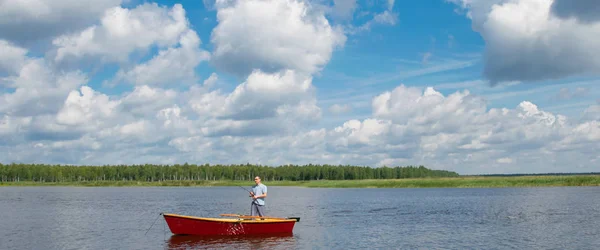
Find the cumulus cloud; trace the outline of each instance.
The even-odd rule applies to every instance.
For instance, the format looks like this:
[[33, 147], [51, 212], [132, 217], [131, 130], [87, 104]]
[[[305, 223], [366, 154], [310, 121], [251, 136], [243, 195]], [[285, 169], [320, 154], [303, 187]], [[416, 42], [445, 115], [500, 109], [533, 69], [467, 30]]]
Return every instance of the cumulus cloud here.
[[179, 94], [175, 91], [170, 89], [154, 88], [147, 85], [143, 85], [141, 86], [136, 86], [133, 91], [127, 94], [120, 100], [122, 104], [119, 107], [121, 111], [138, 117], [146, 117], [163, 108], [169, 107], [173, 103], [175, 102]]
[[372, 105], [373, 111], [373, 115], [377, 118], [390, 120], [396, 123], [403, 124], [421, 126], [426, 126], [433, 125], [425, 130], [429, 133], [434, 133], [442, 128], [434, 125], [436, 121], [445, 121], [446, 128], [460, 129], [463, 122], [484, 113], [486, 109], [485, 102], [481, 97], [471, 95], [469, 91], [457, 92], [445, 97], [440, 93], [429, 87], [423, 92], [416, 88], [411, 88], [401, 85], [390, 92], [386, 92], [374, 98]]
[[196, 67], [203, 61], [207, 61], [210, 57], [210, 53], [200, 49], [199, 45], [201, 41], [195, 31], [189, 30], [180, 37], [180, 47], [173, 47], [157, 52], [159, 53], [147, 62], [137, 65], [132, 69], [126, 72], [122, 70], [118, 72], [116, 81], [123, 81], [139, 85], [154, 85], [156, 86], [190, 84], [194, 83], [198, 81], [195, 71]]
[[[185, 11], [181, 4], [175, 4], [172, 8], [162, 7], [155, 3], [146, 3], [131, 9], [127, 9], [119, 6], [108, 9], [103, 15], [100, 24], [91, 26], [76, 34], [63, 35], [53, 40], [53, 44], [57, 47], [54, 59], [59, 62], [71, 59], [80, 59], [86, 57], [96, 57], [106, 62], [127, 62], [130, 52], [149, 49], [151, 45], [161, 48], [172, 46], [180, 41], [180, 36], [185, 35], [189, 28], [189, 24], [185, 16]], [[190, 41], [193, 46], [194, 41]]]
[[321, 116], [321, 111], [316, 102], [312, 84], [312, 77], [289, 70], [271, 74], [256, 70], [244, 82], [239, 85], [230, 93], [223, 93], [219, 90], [210, 91], [206, 88], [196, 88], [190, 89], [190, 93], [185, 95], [189, 98], [189, 107], [210, 124], [215, 125], [204, 129], [205, 134], [213, 136], [231, 134], [240, 135], [244, 134], [261, 135], [290, 131], [304, 124], [318, 120]]
[[[237, 155], [235, 162], [255, 162], [258, 164], [267, 164], [271, 165], [288, 163], [311, 162], [323, 162], [323, 158], [330, 158], [334, 160], [335, 156], [324, 153], [324, 143], [326, 135], [326, 129], [322, 129], [286, 136], [237, 137], [231, 136], [224, 136], [216, 140], [209, 138], [197, 136], [195, 137], [181, 137], [171, 140], [169, 144], [190, 158], [196, 161], [204, 161], [209, 156], [214, 163], [230, 163], [233, 155]], [[277, 147], [280, 150], [272, 150]], [[291, 150], [295, 153], [290, 154]]]
[[[42, 150], [50, 159], [56, 156], [55, 160], [67, 160], [52, 154], [61, 154], [63, 148], [71, 148], [79, 146], [89, 154], [98, 150], [117, 150], [124, 144], [153, 142], [184, 133], [191, 135], [195, 133], [194, 126], [173, 102], [178, 93], [173, 90], [154, 88], [144, 85], [137, 87], [130, 93], [120, 96], [108, 96], [87, 86], [87, 75], [79, 71], [60, 71], [50, 66], [45, 59], [26, 57], [26, 50], [9, 48], [19, 53], [10, 53], [7, 57], [19, 58], [13, 66], [11, 75], [5, 78], [3, 84], [14, 91], [3, 93], [0, 97], [0, 131], [4, 138], [0, 141], [0, 145], [19, 145], [19, 149], [28, 143], [37, 150]], [[21, 159], [5, 155], [4, 159]], [[91, 147], [83, 146], [83, 144], [96, 146]]]
[[18, 71], [17, 75], [11, 76], [5, 79], [5, 85], [10, 89], [14, 89], [13, 93], [5, 93], [0, 96], [0, 113], [10, 114], [16, 116], [31, 116], [47, 114], [51, 114], [57, 112], [62, 102], [68, 96], [69, 91], [87, 82], [87, 78], [85, 74], [79, 71], [65, 72], [56, 72], [51, 69], [44, 59], [40, 59], [26, 58], [22, 67]]
[[103, 119], [110, 119], [114, 109], [120, 103], [118, 102], [109, 100], [109, 97], [103, 94], [96, 92], [88, 86], [82, 86], [80, 91], [71, 91], [64, 103], [64, 105], [58, 113], [57, 118], [58, 123], [68, 125], [81, 125], [85, 123], [89, 124], [91, 120], [100, 121]]
[[[463, 173], [536, 172], [574, 171], [564, 166], [578, 166], [583, 171], [593, 170], [594, 154], [589, 154], [600, 149], [600, 123], [596, 117], [590, 116], [588, 120], [569, 120], [565, 117], [544, 111], [531, 102], [524, 101], [514, 108], [489, 109], [481, 98], [474, 96], [467, 91], [458, 92], [445, 96], [430, 87], [423, 90], [401, 86], [389, 92], [385, 92], [373, 99], [373, 117], [363, 120], [350, 120], [330, 130], [322, 129], [311, 130], [285, 136], [274, 137], [266, 135], [250, 138], [234, 136], [225, 136], [216, 141], [203, 136], [175, 138], [169, 144], [185, 153], [202, 152], [206, 154], [193, 156], [196, 160], [214, 156], [215, 161], [225, 161], [229, 155], [242, 156], [243, 161], [260, 162], [264, 164], [303, 163], [317, 162], [335, 164], [362, 164], [374, 166], [401, 164], [423, 164], [431, 167], [456, 170]], [[585, 112], [589, 115], [594, 114], [598, 107], [592, 106]], [[219, 150], [229, 146], [231, 154]], [[259, 157], [268, 153], [269, 157]]]
[[105, 10], [118, 5], [123, 1], [119, 0], [92, 0], [88, 1], [72, 0], [45, 0], [23, 1], [13, 1], [9, 0], [0, 2], [0, 39], [5, 39], [20, 45], [29, 45], [38, 40], [50, 38], [67, 33], [77, 32], [96, 22], [99, 17], [104, 14]]
[[183, 135], [192, 135], [196, 133], [196, 129], [194, 127], [194, 122], [188, 119], [188, 118], [177, 104], [162, 109], [157, 112], [155, 116], [159, 122], [162, 122], [162, 128], [168, 130], [174, 131], [173, 135], [178, 135], [180, 131]]
[[206, 80], [204, 80], [203, 84], [204, 86], [209, 88], [215, 86], [217, 84], [218, 80], [218, 75], [216, 73], [212, 73]]
[[5, 40], [0, 40], [0, 51], [3, 51], [0, 55], [0, 76], [5, 75], [12, 75], [18, 72], [24, 64], [26, 59], [27, 50], [23, 48], [16, 46], [9, 42]]
[[341, 29], [330, 25], [323, 12], [312, 9], [305, 1], [287, 0], [249, 0], [247, 1], [217, 1], [217, 18], [219, 23], [214, 29], [211, 36], [211, 41], [214, 45], [212, 60], [215, 65], [225, 71], [243, 77], [247, 76], [257, 69], [269, 73], [273, 73], [287, 69], [293, 69], [303, 73], [311, 74], [320, 70], [329, 60], [334, 49], [344, 45], [346, 38]]
[[312, 86], [311, 82], [312, 78], [302, 74], [297, 73], [291, 70], [274, 74], [269, 74], [259, 71], [253, 72], [244, 83], [240, 84], [224, 101], [224, 105], [220, 111], [219, 116], [225, 118], [230, 118], [235, 120], [254, 119], [259, 119], [272, 117], [286, 110], [278, 109], [282, 106], [299, 104], [302, 100], [312, 97]]
[[16, 134], [20, 134], [22, 131], [22, 127], [30, 125], [32, 121], [32, 117], [17, 117], [11, 116], [4, 114], [0, 119], [0, 144], [6, 144], [9, 139]]
[[[363, 145], [360, 149], [373, 148], [383, 149], [387, 146], [394, 145], [404, 148], [401, 152], [409, 153], [395, 159], [388, 153], [386, 162], [401, 162], [404, 158], [417, 159], [439, 166], [461, 164], [469, 165], [489, 161], [482, 159], [475, 161], [473, 157], [486, 154], [499, 159], [498, 163], [507, 163], [508, 159], [523, 158], [523, 151], [532, 157], [543, 157], [544, 153], [560, 149], [554, 145], [577, 140], [572, 137], [584, 128], [594, 132], [600, 129], [595, 123], [570, 124], [565, 117], [543, 111], [531, 102], [523, 102], [514, 109], [487, 109], [485, 103], [479, 98], [467, 92], [457, 92], [446, 97], [431, 88], [421, 92], [417, 89], [400, 86], [390, 92], [386, 92], [373, 99], [373, 114], [375, 118], [365, 120], [364, 125], [359, 121], [351, 121], [336, 129], [336, 131], [346, 131], [347, 138], [336, 139], [344, 143], [350, 142], [349, 138], [354, 138], [354, 145]], [[586, 137], [588, 143], [596, 137]], [[594, 143], [586, 146], [597, 147]], [[544, 171], [541, 165], [539, 171]], [[590, 160], [589, 156], [584, 162]]]
[[[136, 94], [139, 100], [156, 96], [159, 89], [141, 88], [122, 98], [111, 100], [87, 87], [71, 93], [53, 125], [52, 120], [35, 121], [7, 116], [0, 119], [0, 133], [7, 134], [15, 132], [28, 135], [37, 142], [29, 148], [53, 156], [42, 159], [62, 161], [60, 149], [68, 147], [75, 152], [81, 152], [81, 157], [69, 159], [72, 164], [82, 162], [104, 164], [108, 161], [137, 162], [176, 162], [189, 161], [219, 163], [231, 163], [230, 159], [263, 164], [307, 163], [358, 164], [375, 166], [388, 165], [423, 164], [429, 167], [459, 171], [463, 173], [532, 172], [569, 171], [565, 166], [582, 165], [581, 171], [591, 171], [591, 162], [600, 148], [600, 123], [597, 105], [586, 110], [587, 119], [578, 121], [544, 111], [533, 103], [525, 101], [513, 108], [489, 109], [481, 98], [464, 91], [445, 96], [431, 88], [419, 89], [401, 86], [372, 98], [373, 116], [364, 120], [350, 120], [331, 129], [304, 129], [300, 125], [284, 134], [272, 131], [295, 124], [299, 119], [293, 116], [276, 116], [259, 119], [236, 119], [219, 117], [227, 99], [235, 96], [236, 91], [227, 94], [196, 88], [177, 96], [181, 104], [158, 105], [137, 118], [121, 107]], [[199, 97], [207, 98], [212, 95], [221, 99], [220, 105], [204, 107], [204, 114], [195, 118], [180, 105], [192, 106]], [[65, 133], [74, 122], [79, 129], [85, 124], [96, 125], [95, 129], [71, 134]], [[253, 88], [248, 81], [240, 85], [243, 93]], [[169, 153], [169, 157], [160, 159], [155, 156]], [[42, 137], [61, 133], [62, 137]], [[71, 121], [61, 128], [60, 121]], [[137, 107], [143, 107], [148, 102], [139, 102]], [[5, 154], [3, 159], [18, 159]], [[296, 104], [296, 111], [303, 109], [301, 104]], [[3, 138], [5, 144], [10, 142], [10, 138]], [[259, 88], [276, 88], [268, 85]], [[78, 116], [64, 115], [70, 113]]]
[[[573, 76], [598, 74], [600, 67], [600, 44], [596, 42], [600, 34], [600, 23], [582, 23], [572, 19], [566, 19], [560, 16], [569, 13], [574, 13], [583, 18], [587, 12], [582, 12], [580, 6], [587, 6], [593, 1], [583, 1], [574, 5], [566, 4], [559, 0], [553, 5], [553, 0], [494, 0], [490, 1], [474, 0], [450, 0], [469, 10], [467, 16], [473, 21], [473, 29], [481, 34], [486, 43], [484, 75], [494, 84], [498, 82], [509, 81], [537, 81], [562, 78]], [[560, 13], [558, 16], [552, 13]]]
[[142, 145], [146, 143], [155, 143], [170, 137], [182, 134], [194, 135], [197, 131], [193, 122], [189, 120], [173, 99], [176, 92], [170, 90], [154, 89], [147, 86], [136, 88], [133, 92], [121, 97], [114, 96], [110, 97], [95, 90], [88, 86], [82, 86], [79, 91], [71, 91], [60, 110], [54, 117], [50, 117], [40, 122], [38, 127], [31, 126], [25, 128], [30, 133], [37, 133], [41, 131], [47, 133], [71, 135], [67, 138], [48, 138], [39, 136], [30, 138], [29, 140], [72, 143], [83, 140], [103, 146], [103, 150], [117, 150], [124, 145]]
[[217, 1], [209, 3], [217, 10], [217, 19], [219, 23], [211, 33], [211, 42], [215, 45], [211, 60], [217, 67], [244, 79], [231, 93], [223, 93], [220, 89], [209, 91], [210, 84], [206, 84], [201, 88], [190, 89], [189, 107], [208, 125], [202, 128], [202, 133], [206, 136], [226, 136], [286, 134], [318, 120], [321, 116], [321, 110], [316, 104], [316, 99], [312, 82], [312, 75], [318, 72], [328, 62], [333, 50], [344, 45], [346, 38], [340, 27], [332, 27], [324, 15], [326, 11], [305, 1], [288, 0], [284, 1]]

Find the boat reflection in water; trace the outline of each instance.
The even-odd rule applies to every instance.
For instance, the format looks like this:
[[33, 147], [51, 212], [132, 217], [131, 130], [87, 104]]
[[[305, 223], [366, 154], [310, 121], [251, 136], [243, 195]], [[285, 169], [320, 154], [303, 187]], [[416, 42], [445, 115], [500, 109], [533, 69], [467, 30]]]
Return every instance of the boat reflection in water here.
[[259, 235], [211, 236], [187, 235], [172, 235], [168, 241], [168, 249], [249, 249], [295, 249], [296, 242], [292, 232], [288, 233], [279, 233]]

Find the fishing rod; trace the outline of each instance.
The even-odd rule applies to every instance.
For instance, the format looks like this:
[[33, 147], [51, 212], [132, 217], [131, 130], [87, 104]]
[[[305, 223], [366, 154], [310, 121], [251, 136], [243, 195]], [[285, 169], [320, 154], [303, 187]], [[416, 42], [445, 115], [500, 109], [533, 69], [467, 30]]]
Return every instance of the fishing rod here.
[[[247, 189], [243, 187], [238, 185], [238, 187], [239, 187], [247, 191], [248, 193], [249, 191], [250, 196], [254, 196], [254, 193], [251, 191], [250, 191]], [[257, 202], [255, 201], [254, 201], [252, 202]]]
[[238, 187], [239, 187], [245, 190], [251, 194], [253, 194], [253, 192], [248, 190], [249, 189], [247, 189], [243, 187], [238, 185]]

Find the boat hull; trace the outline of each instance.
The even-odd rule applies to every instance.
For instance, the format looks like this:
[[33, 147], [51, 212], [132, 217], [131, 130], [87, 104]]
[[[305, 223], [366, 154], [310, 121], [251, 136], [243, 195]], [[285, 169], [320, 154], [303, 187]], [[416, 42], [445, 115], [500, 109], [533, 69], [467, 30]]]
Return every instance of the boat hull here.
[[171, 232], [177, 235], [250, 235], [267, 234], [292, 233], [296, 220], [294, 219], [258, 219], [254, 220], [248, 219], [239, 219], [211, 218], [188, 216], [173, 214], [162, 214]]

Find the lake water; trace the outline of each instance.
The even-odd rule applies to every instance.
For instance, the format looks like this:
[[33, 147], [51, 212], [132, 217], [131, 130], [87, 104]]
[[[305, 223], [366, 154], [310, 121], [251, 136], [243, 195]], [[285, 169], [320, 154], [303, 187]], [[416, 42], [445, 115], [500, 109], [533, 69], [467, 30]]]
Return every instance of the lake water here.
[[508, 249], [600, 249], [600, 187], [501, 188], [452, 189], [328, 189], [268, 186], [267, 211], [269, 216], [298, 216], [302, 219], [295, 226], [293, 235], [276, 237], [185, 237], [172, 235], [162, 217], [157, 218], [160, 212], [197, 216], [218, 217], [222, 213], [250, 214], [250, 199], [245, 191], [237, 187], [0, 187], [0, 249], [192, 249], [213, 248], [248, 249]]

